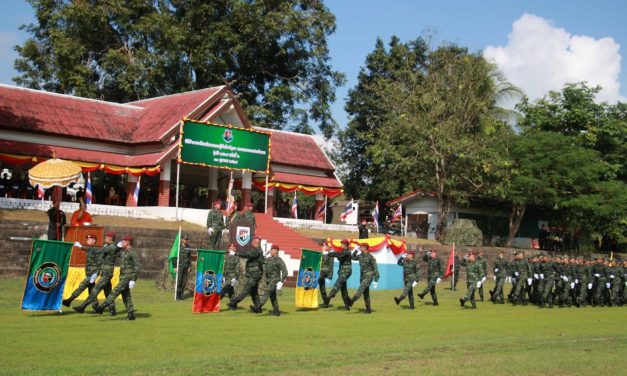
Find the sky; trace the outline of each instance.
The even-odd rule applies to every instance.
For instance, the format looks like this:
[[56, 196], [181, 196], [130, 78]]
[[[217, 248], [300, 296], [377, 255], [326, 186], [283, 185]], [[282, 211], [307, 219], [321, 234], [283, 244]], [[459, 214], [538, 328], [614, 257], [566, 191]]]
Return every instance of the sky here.
[[[518, 86], [532, 99], [540, 98], [550, 90], [560, 90], [565, 83], [584, 81], [604, 87], [598, 98], [609, 102], [627, 101], [627, 60], [620, 57], [627, 49], [627, 2], [618, 0], [516, 0], [386, 0], [329, 0], [324, 2], [336, 18], [336, 32], [328, 38], [331, 62], [334, 68], [346, 75], [347, 83], [336, 91], [337, 100], [332, 106], [333, 115], [342, 129], [350, 119], [343, 109], [349, 90], [357, 85], [357, 76], [364, 63], [366, 55], [374, 49], [376, 39], [380, 38], [387, 43], [394, 34], [404, 41], [409, 41], [427, 33], [434, 36], [435, 43], [445, 41], [464, 46], [494, 62], [510, 82]], [[18, 29], [20, 25], [34, 21], [33, 12], [29, 4], [22, 0], [11, 0], [0, 2], [0, 83], [12, 84], [11, 78], [15, 76], [13, 62], [17, 55], [13, 50], [14, 45], [23, 43], [28, 35]]]

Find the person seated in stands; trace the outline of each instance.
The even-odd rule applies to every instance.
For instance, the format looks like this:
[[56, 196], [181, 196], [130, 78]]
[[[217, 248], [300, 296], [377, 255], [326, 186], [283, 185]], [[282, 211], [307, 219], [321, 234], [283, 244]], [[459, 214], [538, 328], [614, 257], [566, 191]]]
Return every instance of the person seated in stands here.
[[71, 226], [83, 226], [87, 223], [93, 223], [93, 219], [91, 215], [86, 211], [86, 206], [84, 201], [84, 197], [81, 197], [79, 203], [79, 209], [74, 212], [71, 218]]
[[110, 205], [119, 205], [119, 196], [116, 192], [114, 187], [112, 185], [109, 190], [109, 194], [107, 198], [107, 204]]
[[6, 197], [8, 191], [10, 187], [10, 180], [8, 179], [8, 175], [7, 173], [3, 173], [0, 179], [0, 197]]

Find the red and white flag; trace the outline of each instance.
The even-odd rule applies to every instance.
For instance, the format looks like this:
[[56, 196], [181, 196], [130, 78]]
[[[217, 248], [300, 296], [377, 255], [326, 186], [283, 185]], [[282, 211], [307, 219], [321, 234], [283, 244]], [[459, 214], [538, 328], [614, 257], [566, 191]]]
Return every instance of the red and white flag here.
[[395, 211], [393, 215], [392, 222], [398, 221], [402, 219], [402, 206], [400, 203], [399, 205]]
[[294, 196], [293, 203], [291, 209], [291, 213], [293, 218], [298, 219], [298, 202], [296, 192], [294, 192]]
[[455, 248], [455, 244], [453, 243], [450, 253], [445, 271], [443, 277], [443, 279], [445, 279], [451, 275], [453, 274], [454, 268]]

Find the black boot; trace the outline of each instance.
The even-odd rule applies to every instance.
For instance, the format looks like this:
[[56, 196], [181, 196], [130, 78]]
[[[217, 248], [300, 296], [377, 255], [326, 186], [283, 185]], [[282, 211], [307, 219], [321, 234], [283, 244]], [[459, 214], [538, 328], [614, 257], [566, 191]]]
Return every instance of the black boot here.
[[394, 302], [395, 300], [396, 305], [399, 305], [402, 300], [403, 299], [397, 298], [399, 297], [394, 297]]
[[348, 306], [351, 307], [352, 307], [355, 301], [355, 299], [353, 298], [349, 298], [347, 304], [348, 302]]
[[438, 305], [438, 301], [439, 300], [435, 299], [433, 301], [433, 306], [438, 306], [439, 304]]
[[82, 305], [81, 306], [77, 306], [73, 307], [73, 310], [79, 313], [84, 313], [85, 309]]
[[472, 307], [471, 305], [471, 309], [475, 309], [477, 308], [476, 305], [475, 301], [471, 301]]
[[70, 307], [71, 303], [73, 300], [73, 298], [69, 297], [71, 298], [65, 299], [63, 300], [62, 303], [63, 306]]
[[323, 303], [322, 307], [324, 308], [328, 308], [329, 306], [330, 299], [328, 296], [325, 298], [323, 298]]
[[237, 310], [237, 304], [235, 304], [232, 302], [231, 301], [228, 305], [229, 310]]
[[464, 307], [466, 300], [465, 298], [460, 298], [459, 301], [460, 301], [460, 305], [463, 307]]
[[422, 293], [418, 293], [420, 294], [417, 294], [418, 297], [422, 300], [423, 300], [425, 295]]
[[134, 312], [135, 311], [129, 311], [126, 320], [135, 320], [136, 318]]
[[113, 308], [110, 308], [109, 315], [110, 316], [115, 316], [117, 315], [115, 307], [111, 307]]
[[369, 314], [372, 312], [371, 309], [370, 305], [367, 305], [365, 310], [364, 313]]
[[109, 304], [105, 302], [101, 305], [99, 305], [94, 309], [95, 313], [100, 314], [101, 314], [105, 311], [103, 310], [109, 306]]
[[279, 316], [281, 315], [280, 310], [278, 307], [275, 307], [274, 310], [274, 314], [275, 316]]

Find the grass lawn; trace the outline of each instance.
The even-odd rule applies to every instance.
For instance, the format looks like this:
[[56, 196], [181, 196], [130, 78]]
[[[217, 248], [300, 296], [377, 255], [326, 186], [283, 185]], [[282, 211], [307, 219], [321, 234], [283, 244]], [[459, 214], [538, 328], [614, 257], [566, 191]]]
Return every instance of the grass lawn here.
[[[406, 301], [396, 307], [392, 298], [398, 291], [373, 291], [373, 315], [362, 314], [363, 301], [358, 301], [352, 311], [346, 312], [334, 308], [306, 311], [294, 309], [293, 289], [286, 289], [279, 298], [283, 314], [281, 318], [248, 312], [249, 298], [242, 302], [238, 311], [225, 311], [218, 314], [194, 315], [191, 311], [191, 300], [173, 302], [171, 294], [157, 290], [151, 280], [140, 280], [133, 292], [138, 319], [133, 322], [123, 320], [125, 313], [112, 318], [105, 315], [79, 314], [67, 309], [63, 314], [32, 314], [19, 311], [24, 283], [23, 279], [0, 279], [0, 374], [13, 375], [127, 374], [132, 375], [222, 374], [341, 375], [349, 374], [370, 375], [394, 374], [417, 375], [612, 375], [624, 374], [627, 363], [627, 307], [538, 310], [535, 306], [519, 307], [480, 302], [477, 310], [463, 309], [457, 303], [462, 291], [452, 292], [439, 285], [440, 307], [431, 306], [428, 296], [424, 302], [417, 299], [417, 308], [413, 311], [406, 309]], [[340, 304], [339, 296], [331, 303]], [[117, 311], [124, 311], [120, 301]]]

